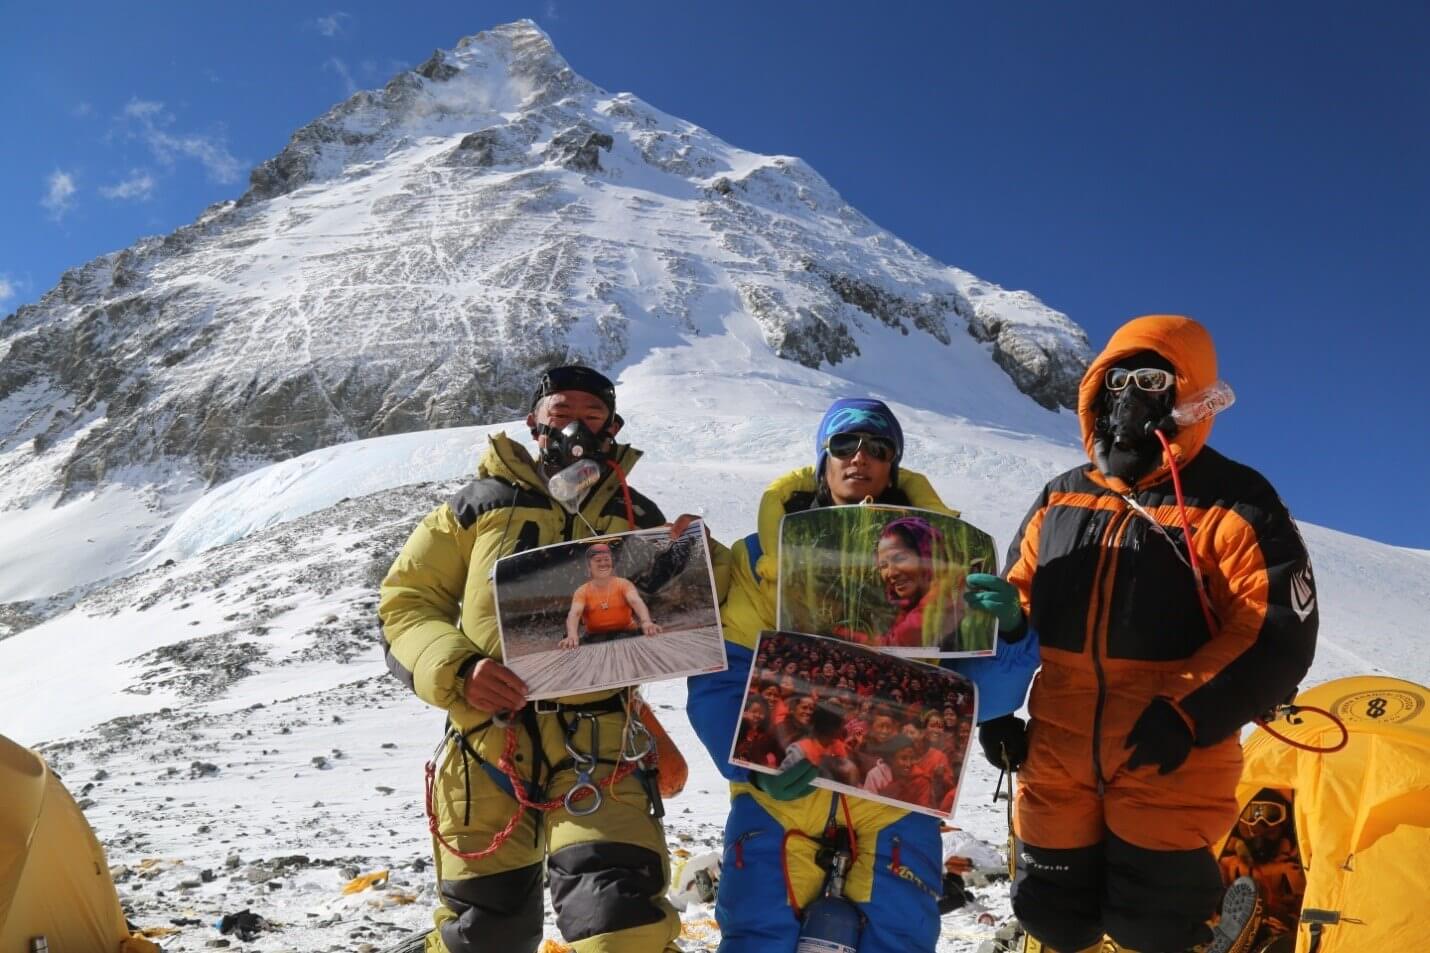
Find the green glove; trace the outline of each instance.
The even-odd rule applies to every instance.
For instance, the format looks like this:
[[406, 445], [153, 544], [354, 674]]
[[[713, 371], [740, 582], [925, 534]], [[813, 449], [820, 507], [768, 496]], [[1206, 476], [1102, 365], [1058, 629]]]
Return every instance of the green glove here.
[[778, 774], [770, 775], [751, 771], [750, 776], [751, 783], [765, 793], [777, 800], [786, 801], [797, 799], [809, 794], [813, 789], [812, 781], [818, 776], [818, 767], [806, 759], [800, 758], [782, 769]]
[[1015, 632], [1022, 626], [1024, 618], [1018, 591], [1015, 586], [998, 576], [985, 573], [970, 573], [966, 579], [967, 589], [962, 597], [969, 606], [992, 613], [998, 619], [1001, 631], [1005, 633]]

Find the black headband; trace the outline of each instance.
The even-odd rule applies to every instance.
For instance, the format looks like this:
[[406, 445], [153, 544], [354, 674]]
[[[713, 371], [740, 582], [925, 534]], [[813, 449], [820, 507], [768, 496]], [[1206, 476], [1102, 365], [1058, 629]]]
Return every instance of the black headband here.
[[613, 414], [616, 406], [615, 387], [609, 379], [593, 369], [580, 365], [566, 365], [548, 369], [543, 375], [532, 396], [531, 407], [533, 411], [542, 399], [554, 393], [570, 390], [591, 394], [601, 400]]

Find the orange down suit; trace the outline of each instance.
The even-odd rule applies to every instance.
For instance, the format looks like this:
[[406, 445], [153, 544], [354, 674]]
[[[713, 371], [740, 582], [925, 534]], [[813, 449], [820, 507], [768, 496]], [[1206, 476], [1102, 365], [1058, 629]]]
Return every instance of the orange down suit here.
[[[1132, 487], [1087, 465], [1067, 472], [1047, 484], [1010, 549], [1008, 577], [1020, 592], [1029, 627], [1040, 639], [1042, 668], [1030, 693], [1030, 747], [1017, 800], [1015, 830], [1020, 841], [1048, 848], [1076, 848], [1103, 842], [1105, 830], [1137, 848], [1176, 852], [1219, 843], [1236, 820], [1241, 727], [1288, 698], [1311, 664], [1318, 620], [1309, 557], [1289, 513], [1263, 476], [1205, 446], [1213, 422], [1208, 419], [1175, 433], [1171, 447], [1179, 466], [1198, 559], [1216, 624], [1209, 632], [1185, 554], [1184, 536], [1167, 461]], [[1176, 394], [1183, 399], [1212, 384], [1218, 375], [1210, 334], [1191, 318], [1158, 315], [1136, 319], [1120, 329], [1089, 368], [1080, 386], [1079, 417], [1089, 459], [1093, 459], [1096, 410], [1105, 370], [1138, 351], [1156, 351], [1176, 367]], [[1157, 695], [1170, 699], [1194, 732], [1195, 745], [1185, 764], [1166, 776], [1149, 767], [1127, 771], [1127, 733]]]

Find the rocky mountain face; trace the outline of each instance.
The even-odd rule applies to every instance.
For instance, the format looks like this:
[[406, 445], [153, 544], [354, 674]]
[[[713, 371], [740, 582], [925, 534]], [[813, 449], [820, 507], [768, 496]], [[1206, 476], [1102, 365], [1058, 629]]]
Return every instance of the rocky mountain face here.
[[1026, 394], [1046, 408], [1071, 407], [1090, 352], [1082, 329], [1024, 292], [1010, 292], [929, 258], [865, 218], [801, 160], [747, 153], [628, 94], [609, 94], [574, 73], [533, 23], [518, 22], [469, 37], [377, 90], [360, 92], [297, 132], [281, 153], [257, 167], [242, 198], [211, 207], [191, 225], [94, 260], [65, 274], [50, 293], [0, 322], [0, 466], [11, 506], [112, 481], [141, 481], [180, 471], [213, 482], [338, 441], [520, 417], [538, 370], [555, 361], [582, 360], [618, 373], [655, 347], [752, 324], [771, 352], [810, 367], [834, 367], [881, 339], [902, 338], [902, 348], [984, 349]]

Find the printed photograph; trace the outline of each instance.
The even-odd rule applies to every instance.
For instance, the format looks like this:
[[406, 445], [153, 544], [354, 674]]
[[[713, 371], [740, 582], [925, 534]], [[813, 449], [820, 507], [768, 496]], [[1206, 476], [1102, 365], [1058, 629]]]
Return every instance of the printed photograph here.
[[790, 514], [781, 521], [777, 625], [783, 630], [820, 634], [915, 657], [965, 657], [995, 654], [998, 621], [989, 613], [967, 607], [962, 598], [969, 572], [997, 572], [997, 558], [992, 537], [958, 518], [914, 508], [868, 505], [824, 507]]
[[946, 818], [954, 813], [977, 714], [976, 689], [972, 682], [954, 671], [831, 638], [784, 632], [763, 632], [758, 641], [730, 759], [732, 764], [773, 774], [799, 759], [809, 760], [820, 769], [815, 785]]
[[496, 562], [494, 591], [505, 663], [528, 684], [530, 699], [541, 699], [725, 669], [726, 664], [712, 569], [703, 523], [696, 521], [676, 540], [663, 528], [585, 539], [517, 553]]

